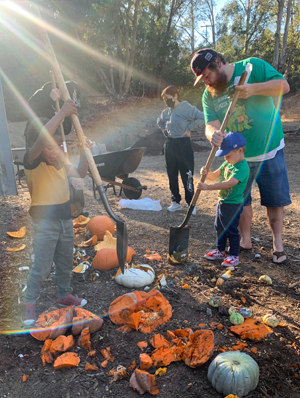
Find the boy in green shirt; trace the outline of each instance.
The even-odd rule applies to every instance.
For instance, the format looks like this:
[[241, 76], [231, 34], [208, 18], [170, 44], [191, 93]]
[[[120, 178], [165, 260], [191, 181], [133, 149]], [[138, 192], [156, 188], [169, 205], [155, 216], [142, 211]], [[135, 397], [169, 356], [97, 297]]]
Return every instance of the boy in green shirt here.
[[[207, 175], [207, 179], [213, 181], [220, 180], [213, 184], [208, 184], [200, 182], [197, 189], [204, 190], [218, 190], [218, 195], [219, 199], [216, 210], [215, 227], [217, 234], [217, 249], [213, 249], [204, 256], [209, 260], [223, 260], [222, 265], [226, 267], [236, 266], [240, 263], [239, 258], [239, 252], [240, 238], [238, 228], [239, 220], [242, 209], [244, 198], [243, 194], [246, 187], [249, 176], [249, 168], [244, 156], [246, 148], [246, 140], [240, 133], [234, 132], [229, 132], [223, 140], [220, 149], [217, 151], [216, 156], [224, 156], [225, 161], [215, 172], [207, 171], [204, 166], [199, 172], [203, 175]], [[227, 239], [229, 239], [230, 249], [230, 255], [225, 260], [225, 250]]]

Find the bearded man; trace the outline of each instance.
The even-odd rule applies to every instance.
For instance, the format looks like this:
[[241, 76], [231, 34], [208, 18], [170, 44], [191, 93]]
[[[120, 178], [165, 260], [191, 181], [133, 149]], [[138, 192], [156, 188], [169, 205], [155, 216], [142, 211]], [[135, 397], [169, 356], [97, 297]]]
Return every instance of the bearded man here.
[[[289, 85], [282, 75], [266, 62], [257, 58], [249, 58], [232, 64], [228, 63], [223, 55], [207, 47], [195, 53], [191, 62], [191, 69], [196, 76], [195, 85], [201, 80], [206, 86], [202, 99], [206, 127], [205, 133], [212, 146], [220, 147], [225, 135], [219, 130], [229, 105], [229, 90], [233, 85], [239, 93], [239, 98], [229, 122], [231, 131], [237, 131], [245, 137], [247, 142], [245, 156], [250, 169], [250, 175], [244, 195], [245, 199], [239, 225], [241, 235], [240, 250], [252, 250], [251, 236], [250, 231], [253, 213], [251, 203], [251, 189], [254, 181], [256, 181], [260, 191], [261, 205], [266, 207], [267, 216], [273, 237], [273, 263], [283, 264], [287, 258], [283, 248], [282, 236], [283, 226], [283, 208], [291, 203], [286, 165], [283, 151], [284, 145], [284, 135], [278, 108], [275, 108], [272, 97], [280, 96], [289, 92]], [[237, 86], [239, 79], [247, 64], [252, 64], [252, 70], [245, 85]]]

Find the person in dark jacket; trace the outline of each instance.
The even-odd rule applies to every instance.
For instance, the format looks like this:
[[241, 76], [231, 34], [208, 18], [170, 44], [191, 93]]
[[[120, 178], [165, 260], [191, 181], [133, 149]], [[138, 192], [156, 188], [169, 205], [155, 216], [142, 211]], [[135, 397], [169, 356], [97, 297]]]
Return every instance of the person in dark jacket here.
[[[176, 87], [172, 85], [167, 87], [162, 91], [161, 96], [167, 106], [160, 116], [157, 120], [157, 124], [163, 132], [167, 139], [164, 148], [164, 153], [166, 166], [169, 180], [169, 184], [172, 196], [172, 205], [166, 209], [171, 212], [177, 211], [183, 209], [180, 203], [181, 198], [178, 181], [178, 172], [180, 172], [181, 177], [185, 192], [185, 199], [187, 204], [190, 205], [194, 194], [193, 173], [194, 175], [194, 155], [190, 138], [191, 134], [191, 130], [196, 128], [203, 123], [204, 114], [186, 101], [180, 102], [178, 98], [179, 95]], [[192, 215], [196, 215], [196, 209], [194, 208]]]

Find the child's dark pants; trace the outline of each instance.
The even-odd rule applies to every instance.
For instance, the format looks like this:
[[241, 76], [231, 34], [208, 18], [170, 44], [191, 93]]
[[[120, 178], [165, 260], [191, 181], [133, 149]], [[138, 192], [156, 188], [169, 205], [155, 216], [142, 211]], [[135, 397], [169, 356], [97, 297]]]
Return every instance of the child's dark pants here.
[[238, 227], [240, 216], [242, 209], [242, 204], [238, 204], [222, 203], [218, 202], [216, 210], [215, 227], [217, 234], [217, 244], [218, 250], [224, 252], [226, 247], [227, 239], [229, 239], [230, 251], [230, 256], [239, 256], [240, 235], [239, 234]]

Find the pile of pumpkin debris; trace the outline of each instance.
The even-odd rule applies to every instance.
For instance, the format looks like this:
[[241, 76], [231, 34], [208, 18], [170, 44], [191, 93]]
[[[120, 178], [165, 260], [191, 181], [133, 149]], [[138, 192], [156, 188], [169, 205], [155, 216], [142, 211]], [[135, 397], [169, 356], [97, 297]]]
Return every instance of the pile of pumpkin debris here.
[[[182, 361], [186, 365], [192, 368], [201, 366], [210, 360], [217, 348], [220, 353], [209, 365], [207, 377], [214, 388], [228, 398], [241, 398], [257, 387], [259, 376], [259, 370], [256, 360], [241, 350], [257, 355], [257, 347], [249, 348], [247, 343], [239, 341], [231, 347], [214, 347], [214, 330], [223, 330], [223, 324], [211, 322], [208, 329], [206, 324], [199, 324], [199, 329], [194, 331], [190, 328], [172, 330], [168, 330], [166, 335], [154, 334], [149, 341], [138, 342], [140, 350], [139, 363], [134, 358], [129, 366], [119, 364], [108, 372], [107, 376], [112, 377], [111, 383], [130, 376], [129, 386], [141, 394], [148, 393], [155, 395], [159, 393], [156, 383], [156, 376], [163, 376], [167, 371], [167, 366], [174, 362]], [[86, 350], [85, 371], [98, 371], [100, 365], [104, 370], [110, 362], [115, 362], [110, 346], [99, 350], [103, 358], [94, 365], [98, 354], [92, 346], [91, 335], [100, 331], [104, 321], [102, 318], [86, 310], [72, 306], [62, 309], [51, 309], [45, 313], [41, 314], [30, 334], [36, 339], [44, 342], [41, 352], [42, 365], [53, 364], [54, 369], [78, 367], [80, 359], [77, 353], [72, 351], [76, 344]], [[126, 333], [134, 330], [150, 335], [157, 327], [169, 321], [172, 316], [172, 307], [160, 291], [154, 288], [148, 292], [136, 290], [118, 297], [110, 304], [108, 315], [111, 322], [115, 324], [119, 333]], [[80, 216], [74, 221], [76, 266], [73, 272], [84, 272], [84, 264], [90, 259], [78, 251], [92, 245], [97, 252], [92, 262], [93, 269], [106, 271], [119, 267], [116, 251], [116, 240], [113, 236], [116, 227], [107, 216], [97, 216], [90, 219]], [[229, 307], [228, 314], [231, 324], [230, 331], [244, 340], [248, 339], [254, 342], [261, 341], [273, 332], [271, 327], [275, 327], [279, 324], [272, 314], [267, 314], [262, 323], [254, 319], [249, 308], [240, 308], [237, 312], [234, 307]], [[113, 278], [120, 284], [132, 288], [132, 281], [141, 286], [151, 285], [155, 276], [154, 269], [146, 264], [139, 265], [127, 264], [124, 276], [119, 270]], [[223, 305], [221, 297], [211, 297], [208, 302], [208, 307], [217, 308]], [[217, 280], [217, 286], [224, 284], [232, 276], [230, 269]], [[148, 261], [161, 261], [159, 253], [144, 255]], [[128, 264], [135, 253], [133, 248], [128, 248]], [[158, 277], [160, 282], [168, 276], [165, 272]], [[149, 344], [153, 347], [152, 352], [144, 353]], [[261, 281], [265, 283], [271, 283], [265, 276]], [[189, 289], [187, 284], [181, 288]], [[156, 282], [158, 288], [163, 286]]]

